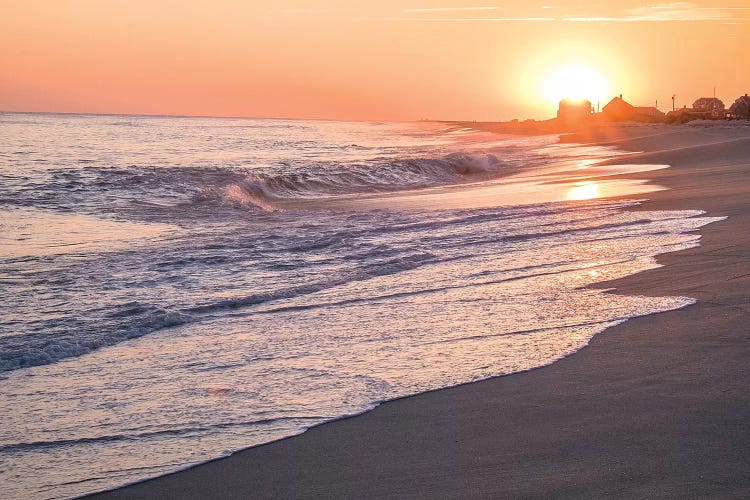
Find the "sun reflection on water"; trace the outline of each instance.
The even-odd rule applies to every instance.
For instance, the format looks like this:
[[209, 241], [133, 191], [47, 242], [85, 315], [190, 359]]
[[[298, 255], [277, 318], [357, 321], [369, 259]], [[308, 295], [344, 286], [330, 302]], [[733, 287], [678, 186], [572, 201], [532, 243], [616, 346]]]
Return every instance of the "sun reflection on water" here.
[[577, 183], [569, 189], [566, 195], [566, 199], [570, 201], [595, 199], [601, 197], [600, 188], [599, 183], [592, 181], [588, 181]]

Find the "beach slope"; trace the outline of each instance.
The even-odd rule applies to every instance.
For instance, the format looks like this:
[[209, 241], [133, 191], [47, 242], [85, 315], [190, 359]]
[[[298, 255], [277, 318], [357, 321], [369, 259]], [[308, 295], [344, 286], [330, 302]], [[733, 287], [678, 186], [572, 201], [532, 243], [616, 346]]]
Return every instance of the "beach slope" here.
[[750, 497], [750, 225], [750, 127], [642, 125], [598, 128], [563, 140], [613, 145], [635, 152], [628, 160], [633, 163], [667, 163], [673, 168], [637, 174], [671, 189], [647, 195], [651, 199], [636, 209], [700, 209], [728, 219], [703, 227], [700, 247], [658, 257], [662, 267], [598, 286], [617, 287], [615, 293], [688, 296], [698, 299], [696, 306], [634, 319], [597, 335], [588, 347], [548, 367], [388, 402], [366, 414], [316, 427], [299, 436], [246, 450], [225, 459], [95, 496], [101, 498], [327, 498], [544, 497], [631, 498]]

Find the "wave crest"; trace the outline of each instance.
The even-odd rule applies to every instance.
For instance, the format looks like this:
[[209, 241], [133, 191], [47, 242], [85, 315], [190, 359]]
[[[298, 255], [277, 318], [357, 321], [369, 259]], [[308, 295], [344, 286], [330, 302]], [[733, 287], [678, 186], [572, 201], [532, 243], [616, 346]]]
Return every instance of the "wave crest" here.
[[376, 164], [326, 165], [322, 168], [313, 167], [302, 170], [282, 170], [278, 173], [248, 172], [243, 178], [224, 187], [222, 194], [224, 201], [256, 206], [266, 210], [274, 210], [274, 201], [324, 198], [334, 196], [373, 193], [383, 193], [462, 183], [497, 177], [508, 173], [512, 165], [490, 153], [477, 155], [455, 153], [442, 158], [393, 160]]

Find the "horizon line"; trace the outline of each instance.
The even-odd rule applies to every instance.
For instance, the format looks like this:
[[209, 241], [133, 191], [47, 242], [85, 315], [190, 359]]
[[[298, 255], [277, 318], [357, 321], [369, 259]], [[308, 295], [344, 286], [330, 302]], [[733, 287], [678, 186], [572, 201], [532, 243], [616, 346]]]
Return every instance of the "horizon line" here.
[[[381, 122], [400, 123], [424, 121], [426, 120], [422, 118], [408, 119], [353, 119], [317, 118], [285, 117], [261, 116], [226, 115], [194, 114], [160, 114], [138, 113], [98, 112], [53, 111], [28, 111], [6, 110], [0, 109], [0, 114], [36, 114], [59, 115], [86, 116], [123, 116], [140, 117], [163, 118], [196, 118], [229, 119], [266, 120], [301, 121], [320, 121], [343, 122]], [[431, 120], [426, 121], [471, 121], [469, 120]]]

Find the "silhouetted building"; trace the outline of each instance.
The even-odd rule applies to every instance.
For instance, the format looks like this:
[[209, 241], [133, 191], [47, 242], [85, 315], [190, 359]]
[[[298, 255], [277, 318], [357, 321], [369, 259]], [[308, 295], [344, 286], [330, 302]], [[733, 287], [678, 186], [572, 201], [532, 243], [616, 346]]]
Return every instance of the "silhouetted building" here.
[[635, 107], [623, 100], [622, 94], [619, 96], [612, 99], [609, 103], [605, 105], [602, 111], [603, 116], [609, 121], [631, 121], [636, 114]]
[[567, 123], [576, 122], [586, 119], [592, 112], [592, 106], [590, 100], [580, 100], [562, 99], [559, 103], [559, 107], [557, 117], [560, 120]]
[[605, 120], [610, 121], [626, 121], [649, 122], [657, 122], [662, 121], [665, 115], [655, 107], [635, 107], [625, 101], [621, 95], [612, 99], [602, 110], [602, 115]]
[[729, 118], [740, 119], [750, 119], [750, 96], [747, 94], [738, 98], [734, 102], [730, 107], [727, 113]]
[[725, 116], [725, 107], [723, 102], [719, 99], [715, 97], [703, 97], [696, 100], [693, 104], [693, 112], [702, 115], [702, 118], [707, 119], [723, 119]]

